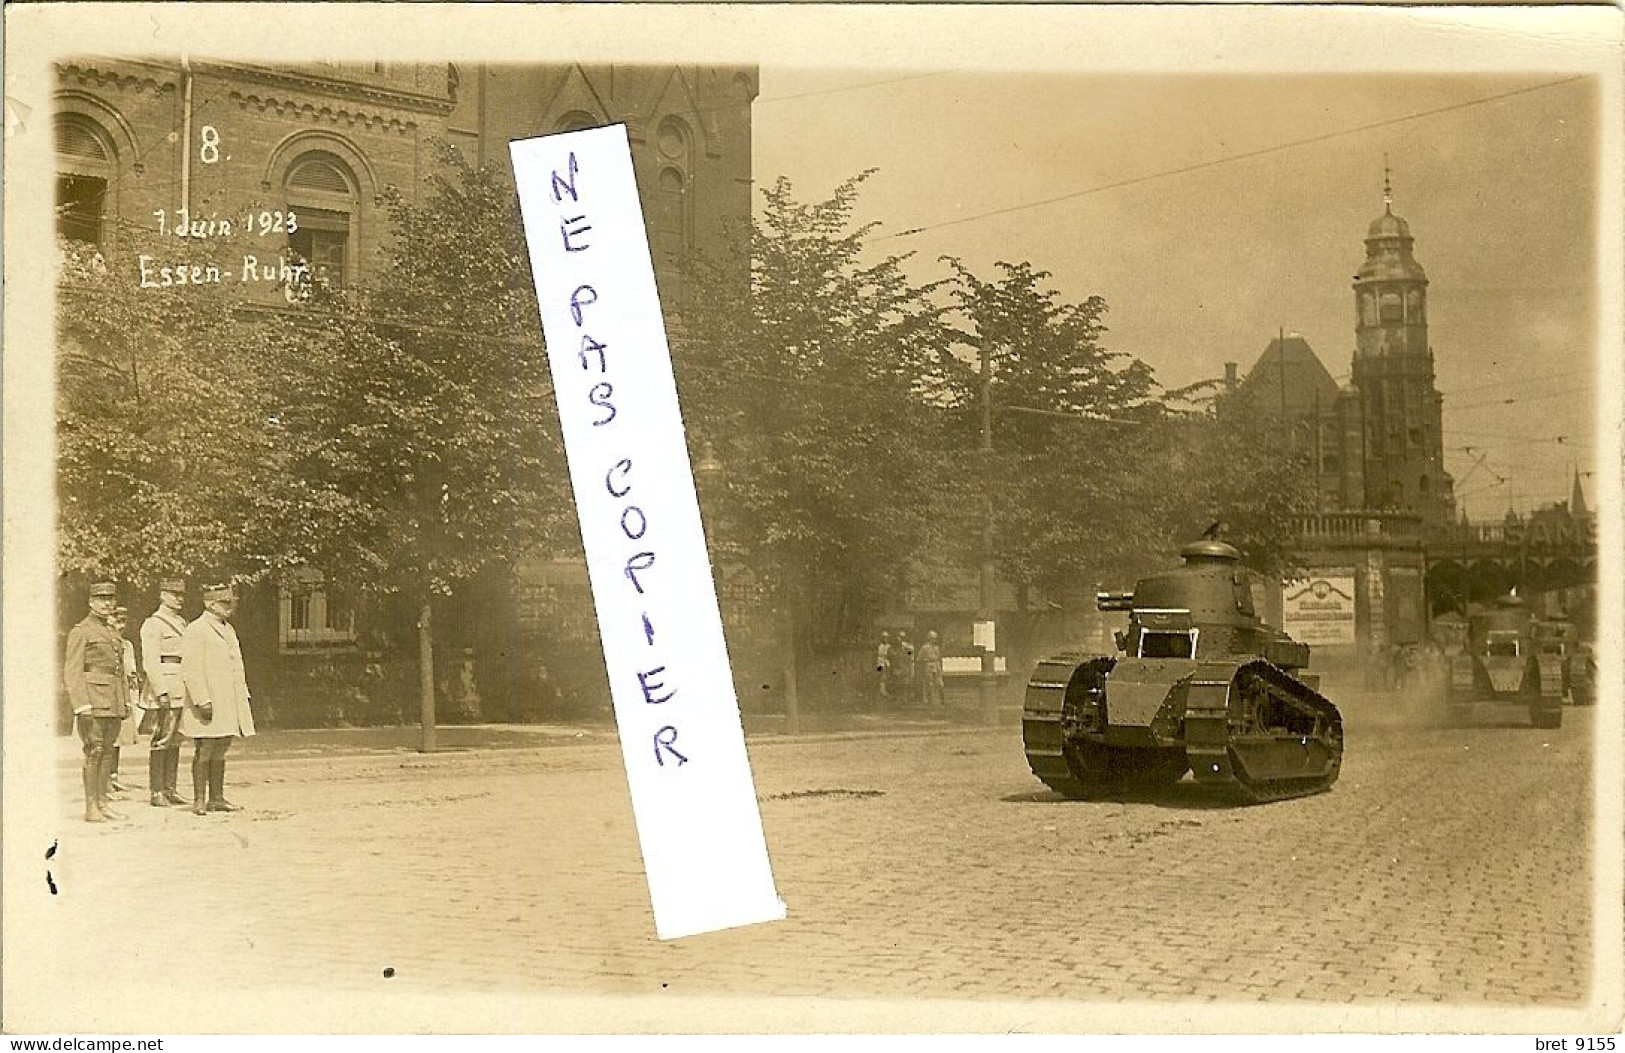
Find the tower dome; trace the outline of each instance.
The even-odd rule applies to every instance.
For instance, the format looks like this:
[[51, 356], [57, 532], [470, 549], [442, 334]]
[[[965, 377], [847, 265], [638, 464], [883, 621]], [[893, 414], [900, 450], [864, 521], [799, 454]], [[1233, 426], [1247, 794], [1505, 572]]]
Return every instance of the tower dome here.
[[1367, 239], [1392, 238], [1411, 238], [1409, 224], [1403, 219], [1394, 215], [1390, 206], [1385, 207], [1385, 213], [1373, 221], [1368, 228]]

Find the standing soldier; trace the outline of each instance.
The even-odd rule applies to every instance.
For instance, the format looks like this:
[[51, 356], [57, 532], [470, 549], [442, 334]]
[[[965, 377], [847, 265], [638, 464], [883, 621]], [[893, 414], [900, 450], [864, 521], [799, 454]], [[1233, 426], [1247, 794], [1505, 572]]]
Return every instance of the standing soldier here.
[[124, 680], [123, 687], [126, 703], [126, 714], [112, 748], [111, 772], [105, 794], [110, 799], [121, 799], [125, 787], [120, 783], [119, 775], [122, 745], [135, 745], [137, 739], [138, 713], [140, 694], [140, 673], [133, 644], [125, 635], [128, 619], [128, 608], [122, 605], [116, 607], [108, 625], [119, 637], [123, 659]]
[[884, 631], [880, 635], [880, 640], [876, 653], [875, 666], [878, 677], [878, 686], [877, 701], [883, 705], [887, 699], [891, 677], [892, 647], [889, 633]]
[[187, 803], [178, 793], [177, 780], [182, 736], [180, 732], [181, 713], [185, 702], [185, 684], [182, 675], [181, 639], [188, 624], [182, 614], [186, 587], [184, 579], [172, 578], [161, 581], [159, 606], [145, 621], [141, 629], [142, 659], [145, 670], [153, 724], [149, 758], [149, 799], [152, 807]]
[[255, 731], [238, 637], [230, 622], [238, 601], [230, 584], [207, 586], [204, 591], [205, 612], [188, 626], [181, 640], [182, 669], [187, 701], [181, 720], [181, 733], [196, 741], [192, 766], [194, 795], [192, 812], [201, 815], [209, 811], [231, 812], [241, 809], [223, 796], [226, 753], [234, 736], [254, 736]]
[[939, 707], [944, 703], [944, 680], [942, 655], [938, 634], [934, 631], [929, 631], [918, 653], [916, 665], [920, 680], [921, 699], [926, 706]]
[[892, 693], [898, 704], [905, 706], [911, 705], [915, 700], [914, 688], [915, 674], [915, 648], [906, 631], [899, 631], [896, 645], [893, 652], [892, 670], [894, 683]]
[[89, 591], [89, 614], [68, 633], [63, 675], [85, 754], [82, 773], [86, 822], [98, 822], [125, 817], [109, 807], [106, 798], [106, 784], [110, 778], [117, 735], [126, 711], [122, 641], [109, 624], [116, 607], [116, 584], [106, 581], [93, 584]]

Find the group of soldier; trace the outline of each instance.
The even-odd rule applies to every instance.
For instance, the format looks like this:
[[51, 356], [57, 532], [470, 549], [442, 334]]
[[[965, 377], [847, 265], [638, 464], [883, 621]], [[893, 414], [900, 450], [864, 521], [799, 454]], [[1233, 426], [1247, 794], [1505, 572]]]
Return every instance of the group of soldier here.
[[899, 631], [895, 643], [889, 632], [882, 632], [876, 655], [876, 671], [878, 675], [878, 697], [881, 702], [894, 701], [905, 705], [917, 703], [929, 706], [942, 706], [944, 701], [944, 688], [942, 653], [938, 635], [934, 630], [929, 632], [917, 652], [906, 631]]
[[150, 735], [148, 781], [150, 805], [157, 807], [188, 804], [176, 788], [182, 742], [189, 737], [193, 742], [191, 810], [197, 815], [240, 810], [224, 796], [225, 756], [233, 738], [255, 734], [240, 645], [231, 621], [238, 603], [231, 585], [208, 585], [203, 591], [204, 611], [190, 622], [183, 614], [188, 586], [184, 579], [172, 578], [161, 581], [158, 606], [140, 629], [141, 656], [138, 664], [132, 642], [123, 635], [127, 608], [118, 605], [118, 586], [113, 581], [98, 581], [89, 588], [89, 614], [68, 633], [63, 676], [84, 756], [82, 775], [87, 823], [126, 818], [110, 803], [123, 792], [118, 780], [120, 730], [139, 711], [139, 733]]

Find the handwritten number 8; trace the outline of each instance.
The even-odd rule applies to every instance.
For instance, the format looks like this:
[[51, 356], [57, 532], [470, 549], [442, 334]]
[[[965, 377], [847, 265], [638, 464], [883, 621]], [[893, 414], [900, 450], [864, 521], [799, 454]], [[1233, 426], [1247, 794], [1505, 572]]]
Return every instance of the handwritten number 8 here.
[[200, 151], [200, 161], [205, 164], [213, 164], [218, 162], [220, 137], [216, 128], [211, 125], [203, 125], [201, 129], [202, 145]]

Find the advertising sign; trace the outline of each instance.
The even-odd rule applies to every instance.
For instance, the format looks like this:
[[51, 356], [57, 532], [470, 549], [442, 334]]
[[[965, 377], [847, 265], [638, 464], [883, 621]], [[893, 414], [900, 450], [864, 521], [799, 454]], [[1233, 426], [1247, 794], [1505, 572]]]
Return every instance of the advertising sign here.
[[1352, 571], [1340, 570], [1312, 571], [1308, 577], [1287, 583], [1284, 590], [1283, 629], [1296, 640], [1311, 646], [1353, 645], [1357, 642], [1356, 628], [1355, 577]]

